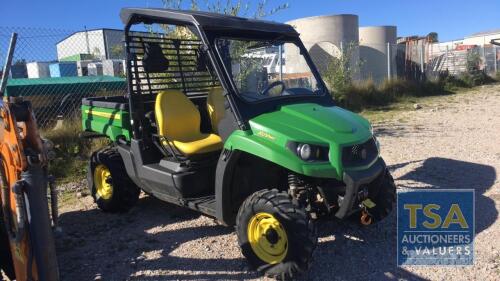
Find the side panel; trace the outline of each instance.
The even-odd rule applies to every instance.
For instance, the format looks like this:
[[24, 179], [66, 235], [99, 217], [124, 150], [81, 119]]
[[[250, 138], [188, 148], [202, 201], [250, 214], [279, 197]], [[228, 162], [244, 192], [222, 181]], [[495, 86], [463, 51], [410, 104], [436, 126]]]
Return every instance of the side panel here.
[[192, 198], [206, 196], [213, 194], [214, 185], [215, 165], [201, 165], [196, 167], [170, 166], [165, 162], [174, 163], [164, 160], [150, 160], [146, 159], [145, 155], [150, 155], [155, 150], [141, 150], [141, 144], [135, 140], [132, 140], [131, 145], [127, 145], [117, 144], [118, 150], [124, 162], [128, 174], [133, 181], [142, 189], [148, 193], [152, 194], [159, 198], [166, 196], [172, 197], [177, 199], [186, 198]]
[[130, 141], [131, 134], [130, 117], [129, 112], [118, 109], [112, 109], [92, 106], [82, 105], [82, 126], [84, 131], [90, 131], [106, 135], [112, 140], [115, 141], [120, 137], [124, 138], [128, 141]]

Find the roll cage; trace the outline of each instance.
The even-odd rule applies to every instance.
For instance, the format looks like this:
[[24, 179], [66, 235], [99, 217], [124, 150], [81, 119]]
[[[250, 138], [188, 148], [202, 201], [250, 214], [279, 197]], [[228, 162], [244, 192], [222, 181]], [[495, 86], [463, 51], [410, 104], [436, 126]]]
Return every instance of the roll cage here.
[[[249, 128], [248, 120], [263, 113], [273, 111], [279, 106], [292, 103], [312, 102], [324, 105], [332, 105], [333, 101], [328, 93], [327, 88], [294, 28], [289, 25], [269, 21], [257, 20], [198, 11], [185, 11], [165, 9], [154, 9], [126, 8], [121, 11], [120, 17], [125, 25], [125, 43], [129, 104], [129, 110], [131, 117], [133, 138], [137, 139], [148, 138], [149, 125], [145, 118], [144, 105], [144, 98], [138, 85], [137, 58], [133, 56], [134, 40], [137, 36], [131, 30], [132, 26], [138, 24], [164, 24], [182, 26], [186, 27], [199, 38], [199, 50], [206, 54], [206, 61], [210, 69], [210, 75], [216, 78], [225, 91], [228, 104], [238, 128], [245, 131]], [[315, 96], [284, 97], [251, 105], [237, 94], [238, 90], [228, 70], [223, 62], [221, 54], [215, 44], [215, 40], [222, 37], [230, 38], [274, 40], [278, 38], [284, 41], [295, 43], [300, 49], [318, 83], [319, 88], [326, 94]], [[202, 90], [200, 89], [189, 89], [182, 81], [182, 90], [186, 94], [191, 90]], [[182, 43], [172, 42], [173, 46]], [[134, 74], [136, 81], [134, 85]], [[178, 65], [182, 65], [179, 60]]]

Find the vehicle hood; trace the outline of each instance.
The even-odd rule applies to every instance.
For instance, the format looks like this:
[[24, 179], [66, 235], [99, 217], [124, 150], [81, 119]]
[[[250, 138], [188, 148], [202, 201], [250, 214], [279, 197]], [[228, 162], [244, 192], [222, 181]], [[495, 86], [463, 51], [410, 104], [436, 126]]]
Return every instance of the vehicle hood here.
[[371, 127], [368, 121], [362, 117], [354, 113], [336, 106], [328, 107], [310, 103], [304, 104], [297, 104], [282, 106], [279, 110], [261, 115], [251, 120], [250, 123], [253, 133], [269, 140], [285, 145], [289, 141], [293, 141], [314, 144], [328, 144], [337, 146], [357, 143], [366, 140], [372, 136]]

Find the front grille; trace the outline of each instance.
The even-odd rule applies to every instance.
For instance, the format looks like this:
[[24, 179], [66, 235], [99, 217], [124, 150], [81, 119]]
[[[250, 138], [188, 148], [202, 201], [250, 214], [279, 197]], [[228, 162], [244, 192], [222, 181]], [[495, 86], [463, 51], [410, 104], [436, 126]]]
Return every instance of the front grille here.
[[361, 166], [366, 165], [370, 163], [376, 158], [378, 154], [378, 150], [374, 138], [370, 138], [369, 140], [364, 143], [345, 147], [342, 150], [342, 162], [344, 167], [350, 167]]

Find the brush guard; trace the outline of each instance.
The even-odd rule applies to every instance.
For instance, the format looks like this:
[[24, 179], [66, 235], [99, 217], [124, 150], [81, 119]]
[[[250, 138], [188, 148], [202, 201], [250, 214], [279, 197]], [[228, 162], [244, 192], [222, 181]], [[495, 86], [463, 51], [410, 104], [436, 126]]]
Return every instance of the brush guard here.
[[[343, 219], [360, 210], [355, 204], [358, 200], [358, 196], [361, 186], [369, 184], [382, 174], [385, 169], [386, 169], [386, 165], [382, 158], [378, 158], [369, 168], [365, 170], [355, 171], [346, 171], [343, 176], [343, 180], [346, 185], [346, 191], [344, 196], [342, 200], [339, 200], [339, 208], [335, 215], [338, 219]], [[371, 217], [365, 206], [362, 209], [362, 224], [369, 222], [369, 220], [371, 224]]]

